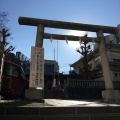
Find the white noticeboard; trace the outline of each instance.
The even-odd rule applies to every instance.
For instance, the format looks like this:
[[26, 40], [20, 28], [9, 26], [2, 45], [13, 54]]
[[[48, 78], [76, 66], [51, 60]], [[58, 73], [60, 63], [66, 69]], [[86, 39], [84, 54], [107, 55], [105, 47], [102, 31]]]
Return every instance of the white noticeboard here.
[[38, 88], [43, 89], [44, 87], [44, 48], [36, 47], [31, 47], [31, 56], [30, 71], [30, 78], [29, 87], [36, 88]]

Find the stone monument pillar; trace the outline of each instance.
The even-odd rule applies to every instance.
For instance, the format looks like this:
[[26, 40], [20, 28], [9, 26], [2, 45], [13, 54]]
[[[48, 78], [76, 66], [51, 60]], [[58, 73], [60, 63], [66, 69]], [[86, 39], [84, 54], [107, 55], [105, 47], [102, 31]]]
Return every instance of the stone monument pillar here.
[[105, 41], [104, 36], [102, 31], [101, 30], [97, 32], [97, 36], [100, 40], [98, 44], [99, 46], [99, 52], [100, 54], [102, 67], [104, 79], [105, 85], [106, 90], [102, 91], [102, 98], [109, 102], [113, 101], [115, 102], [120, 100], [120, 94], [119, 90], [114, 90], [112, 79], [112, 78], [109, 65], [107, 54], [105, 46]]

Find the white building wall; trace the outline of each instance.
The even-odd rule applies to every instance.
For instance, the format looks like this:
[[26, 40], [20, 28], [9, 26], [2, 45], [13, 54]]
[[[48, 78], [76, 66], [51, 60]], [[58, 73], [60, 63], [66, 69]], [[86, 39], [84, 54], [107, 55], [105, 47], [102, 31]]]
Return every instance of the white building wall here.
[[106, 43], [109, 43], [116, 44], [116, 38], [115, 34], [111, 34], [106, 36], [105, 37]]
[[115, 58], [118, 59], [120, 59], [120, 53], [118, 52], [111, 52], [112, 60]]
[[76, 72], [74, 73], [79, 74], [79, 68], [73, 70]]
[[109, 41], [107, 42], [112, 42], [112, 44], [116, 44], [116, 39], [115, 34], [110, 34], [109, 37]]
[[93, 47], [93, 51], [94, 50], [98, 48], [98, 43], [95, 43]]

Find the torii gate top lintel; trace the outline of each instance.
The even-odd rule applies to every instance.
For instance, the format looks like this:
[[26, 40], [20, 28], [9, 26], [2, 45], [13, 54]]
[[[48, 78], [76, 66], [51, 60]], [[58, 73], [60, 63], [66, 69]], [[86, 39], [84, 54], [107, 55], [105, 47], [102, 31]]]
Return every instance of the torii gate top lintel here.
[[102, 30], [103, 33], [111, 33], [113, 34], [118, 32], [118, 28], [116, 27], [107, 26], [95, 25], [89, 24], [75, 23], [69, 22], [57, 21], [53, 20], [39, 19], [33, 18], [23, 17], [19, 17], [19, 21], [18, 19], [19, 24], [24, 25], [35, 26], [39, 26], [37, 25], [42, 24], [45, 26], [43, 27], [58, 28], [62, 29], [77, 30], [88, 31], [95, 32], [99, 32], [97, 31]]

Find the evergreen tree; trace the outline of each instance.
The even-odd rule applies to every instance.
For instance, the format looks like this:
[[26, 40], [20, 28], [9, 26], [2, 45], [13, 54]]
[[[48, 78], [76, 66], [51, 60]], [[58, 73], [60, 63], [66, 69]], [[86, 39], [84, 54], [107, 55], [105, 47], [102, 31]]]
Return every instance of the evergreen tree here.
[[14, 48], [11, 44], [10, 46], [8, 41], [7, 43], [7, 37], [9, 37], [11, 35], [8, 28], [6, 26], [7, 21], [8, 23], [7, 15], [8, 17], [8, 13], [2, 12], [0, 14], [0, 54], [2, 55], [1, 58], [2, 58], [1, 63], [0, 78], [0, 88], [1, 90], [1, 85], [3, 72], [4, 66], [4, 60], [7, 53], [9, 53], [9, 52], [14, 50]]

